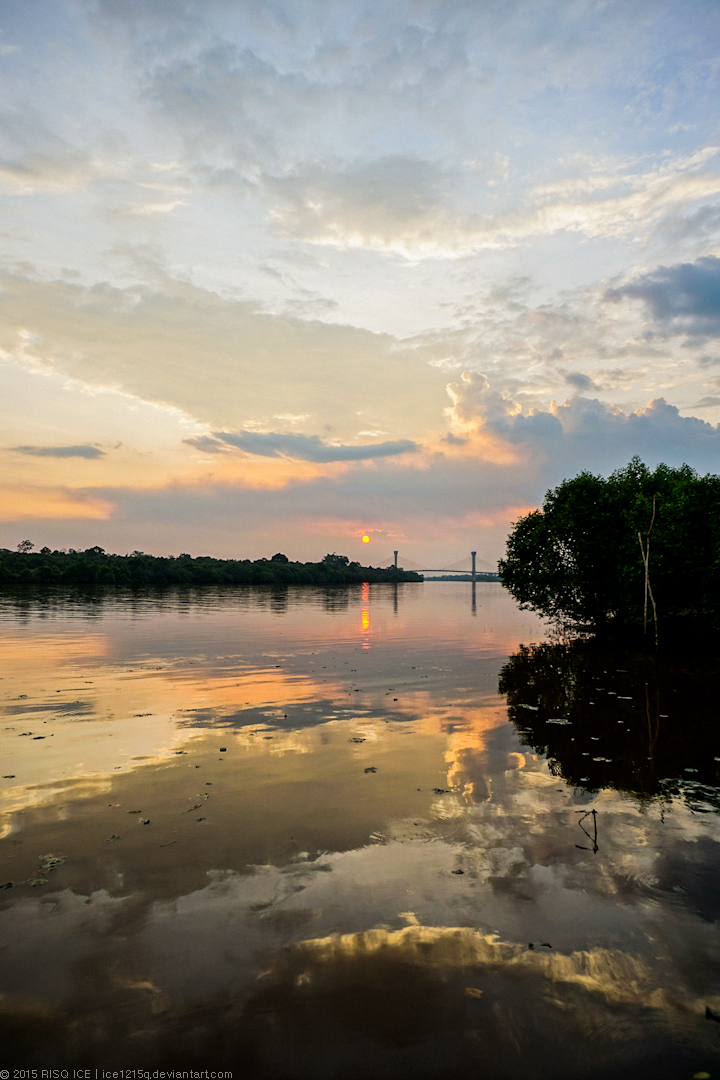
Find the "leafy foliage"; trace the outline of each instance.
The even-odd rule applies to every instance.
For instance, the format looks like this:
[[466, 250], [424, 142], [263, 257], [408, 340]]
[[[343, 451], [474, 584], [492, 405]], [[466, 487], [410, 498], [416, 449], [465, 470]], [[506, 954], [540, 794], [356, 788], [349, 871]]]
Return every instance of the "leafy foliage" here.
[[278, 586], [301, 585], [338, 586], [363, 582], [388, 582], [421, 581], [421, 575], [392, 567], [382, 569], [362, 566], [344, 556], [328, 555], [319, 563], [291, 562], [279, 552], [269, 560], [224, 560], [203, 556], [196, 558], [184, 553], [177, 557], [155, 557], [136, 550], [125, 556], [108, 553], [96, 546], [82, 551], [52, 551], [46, 546], [36, 553], [25, 547], [15, 552], [0, 548], [0, 587], [69, 585], [90, 588], [107, 586], [135, 589], [150, 587], [218, 585], [261, 585]]
[[613, 625], [629, 626], [643, 622], [644, 570], [637, 532], [646, 535], [651, 522], [655, 495], [656, 515], [650, 539], [649, 574], [660, 620], [688, 615], [716, 622], [720, 605], [720, 475], [700, 476], [686, 464], [677, 469], [661, 464], [652, 472], [637, 457], [607, 478], [584, 472], [547, 492], [543, 507], [518, 521], [508, 539], [506, 558], [498, 564], [501, 580], [521, 606], [534, 609], [547, 616], [598, 629]]

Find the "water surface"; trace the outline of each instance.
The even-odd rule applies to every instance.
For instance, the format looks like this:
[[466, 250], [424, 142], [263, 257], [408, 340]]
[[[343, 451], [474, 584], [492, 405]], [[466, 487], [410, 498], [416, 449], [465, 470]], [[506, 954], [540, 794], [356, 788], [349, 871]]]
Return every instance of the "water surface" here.
[[140, 597], [6, 597], [0, 604], [2, 803], [0, 946], [2, 1043], [8, 1068], [226, 1069], [247, 1080], [468, 1077], [720, 1077], [720, 965], [718, 942], [718, 672], [707, 662], [662, 663], [553, 639], [535, 616], [519, 611], [499, 585], [442, 582], [333, 591], [203, 591]]

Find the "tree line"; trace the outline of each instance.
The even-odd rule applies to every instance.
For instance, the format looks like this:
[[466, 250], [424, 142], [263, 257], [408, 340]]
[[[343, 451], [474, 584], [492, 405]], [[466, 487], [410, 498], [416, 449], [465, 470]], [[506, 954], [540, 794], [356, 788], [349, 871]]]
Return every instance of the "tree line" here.
[[193, 557], [188, 554], [160, 557], [135, 551], [128, 555], [108, 554], [99, 545], [83, 550], [51, 550], [48, 546], [34, 552], [31, 541], [22, 541], [16, 551], [0, 548], [0, 588], [34, 586], [75, 586], [85, 588], [109, 587], [135, 589], [152, 587], [217, 585], [221, 586], [258, 585], [276, 586], [307, 585], [329, 587], [371, 582], [397, 582], [422, 581], [422, 575], [396, 567], [381, 568], [365, 567], [343, 555], [328, 554], [319, 562], [292, 562], [282, 553], [255, 560], [216, 559], [208, 556]]

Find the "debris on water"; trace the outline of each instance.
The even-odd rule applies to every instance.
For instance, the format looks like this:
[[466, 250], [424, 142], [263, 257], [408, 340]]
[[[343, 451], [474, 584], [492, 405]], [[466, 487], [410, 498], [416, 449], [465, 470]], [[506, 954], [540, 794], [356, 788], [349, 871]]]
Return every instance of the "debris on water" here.
[[43, 873], [47, 873], [54, 870], [65, 861], [65, 857], [50, 854], [39, 857], [39, 871]]
[[48, 883], [48, 879], [38, 877], [36, 878], [31, 878], [27, 883], [33, 887], [42, 886]]
[[366, 740], [365, 739], [361, 737], [353, 737], [349, 739], [349, 742], [358, 744], [362, 743]]
[[484, 992], [481, 989], [470, 986], [466, 986], [464, 992], [466, 996], [472, 998], [480, 998]]
[[398, 699], [397, 698], [393, 698], [393, 700], [395, 703]]
[[186, 751], [180, 750], [178, 751], [174, 751], [175, 755], [186, 755], [187, 753]]
[[159, 847], [163, 848], [167, 846], [170, 846], [178, 842], [174, 840], [169, 842], [159, 845]]
[[104, 843], [109, 843], [121, 839], [120, 835], [112, 834], [109, 838], [105, 839]]
[[142, 824], [140, 825], [148, 825], [151, 823], [150, 819], [142, 819], [140, 823]]
[[547, 720], [546, 719], [546, 723], [564, 726], [571, 724], [570, 720], [562, 718], [552, 718]]
[[15, 778], [15, 774], [7, 774], [2, 777], [4, 778]]
[[720, 1013], [715, 1012], [710, 1006], [706, 1006], [705, 1014], [705, 1018], [720, 1023]]
[[534, 711], [539, 711], [539, 707], [527, 704], [519, 704], [515, 707], [519, 708], [523, 708]]
[[137, 810], [131, 810], [127, 812], [130, 814], [141, 814], [143, 810], [139, 809], [135, 809]]
[[432, 789], [433, 792], [438, 795], [442, 795], [444, 794], [451, 793], [450, 789], [441, 789], [436, 787]]
[[464, 870], [458, 868], [450, 872], [453, 874], [456, 875], [462, 875], [464, 874]]
[[364, 770], [365, 774], [371, 773], [375, 773], [377, 772], [377, 768], [372, 766], [370, 767], [366, 767]]
[[206, 818], [204, 817], [200, 817], [196, 819], [197, 822], [201, 822], [206, 820]]
[[226, 747], [221, 747], [220, 750], [220, 752], [226, 752]]
[[11, 881], [9, 881], [4, 883], [0, 884], [0, 891], [7, 890], [13, 887], [15, 883]]
[[46, 738], [45, 737], [45, 736], [34, 736], [32, 741], [35, 741]]
[[192, 806], [182, 813], [186, 813], [191, 812], [201, 807], [202, 803], [197, 803]]

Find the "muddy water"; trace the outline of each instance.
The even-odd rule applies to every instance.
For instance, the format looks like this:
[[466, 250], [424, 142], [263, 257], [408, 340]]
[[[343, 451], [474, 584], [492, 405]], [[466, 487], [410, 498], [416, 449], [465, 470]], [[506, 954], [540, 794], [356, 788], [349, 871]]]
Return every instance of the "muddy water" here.
[[720, 1077], [720, 1002], [718, 761], [720, 750], [715, 667], [690, 660], [653, 666], [644, 656], [611, 655], [586, 644], [549, 642], [542, 623], [517, 609], [499, 585], [457, 582], [326, 591], [170, 593], [159, 597], [8, 597], [0, 602], [1, 893], [0, 898], [0, 1068], [29, 1069], [220, 1070], [247, 1080], [468, 1077]]

